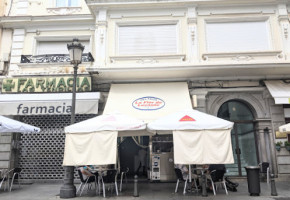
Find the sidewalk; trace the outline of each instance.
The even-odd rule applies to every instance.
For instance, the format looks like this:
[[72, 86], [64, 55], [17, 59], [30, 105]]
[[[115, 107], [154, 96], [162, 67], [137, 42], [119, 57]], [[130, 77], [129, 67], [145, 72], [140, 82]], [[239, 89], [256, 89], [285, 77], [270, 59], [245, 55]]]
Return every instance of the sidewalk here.
[[[178, 193], [174, 193], [175, 187], [175, 183], [139, 183], [139, 197], [133, 197], [133, 183], [129, 183], [124, 186], [122, 193], [119, 194], [119, 196], [115, 196], [115, 193], [107, 192], [107, 198], [114, 200], [114, 199], [123, 200], [183, 200], [191, 199], [202, 200], [228, 200], [232, 199], [245, 200], [249, 200], [253, 199], [258, 200], [290, 200], [290, 181], [286, 182], [276, 182], [276, 186], [278, 195], [277, 197], [271, 197], [271, 186], [268, 187], [266, 183], [261, 183], [261, 193], [259, 197], [253, 197], [249, 196], [247, 184], [246, 180], [242, 180], [244, 181], [239, 182], [238, 191], [234, 192], [229, 191], [229, 195], [225, 195], [224, 189], [219, 189], [216, 196], [211, 193], [208, 194], [208, 197], [202, 197], [201, 194], [192, 193], [188, 193], [185, 195], [182, 194], [182, 190], [183, 184], [181, 184], [179, 188]], [[6, 191], [0, 190], [0, 200], [51, 200], [60, 199], [59, 194], [61, 183], [49, 184], [41, 183], [36, 183], [28, 185], [22, 185], [20, 189], [16, 183], [11, 193]], [[76, 200], [100, 200], [105, 199], [101, 196], [96, 195], [94, 190], [88, 192], [84, 191], [83, 196], [74, 198], [72, 199]]]

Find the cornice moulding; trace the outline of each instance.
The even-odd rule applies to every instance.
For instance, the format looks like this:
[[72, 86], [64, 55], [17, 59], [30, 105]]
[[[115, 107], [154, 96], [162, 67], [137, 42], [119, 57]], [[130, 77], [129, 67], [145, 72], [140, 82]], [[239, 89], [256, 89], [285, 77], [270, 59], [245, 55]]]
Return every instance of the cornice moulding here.
[[[177, 6], [179, 5], [183, 7], [186, 6], [193, 6], [191, 5], [200, 6], [211, 6], [215, 5], [215, 4], [220, 6], [231, 5], [258, 5], [262, 4], [265, 5], [282, 3], [278, 0], [254, 0], [256, 1], [250, 0], [145, 0], [141, 1], [135, 0], [86, 0], [87, 5], [92, 8], [100, 7], [113, 8], [140, 7], [138, 6], [154, 7], [158, 6], [162, 7], [166, 6], [167, 7]], [[290, 3], [290, 1], [289, 0], [286, 2]]]
[[0, 24], [2, 24], [4, 28], [5, 27], [12, 27], [21, 25], [23, 26], [27, 25], [32, 26], [36, 24], [46, 25], [49, 24], [53, 24], [57, 25], [59, 23], [72, 24], [76, 22], [76, 21], [81, 22], [90, 22], [94, 23], [94, 17], [91, 15], [73, 15], [69, 16], [57, 15], [53, 15], [51, 16], [17, 16], [1, 17], [0, 20]]

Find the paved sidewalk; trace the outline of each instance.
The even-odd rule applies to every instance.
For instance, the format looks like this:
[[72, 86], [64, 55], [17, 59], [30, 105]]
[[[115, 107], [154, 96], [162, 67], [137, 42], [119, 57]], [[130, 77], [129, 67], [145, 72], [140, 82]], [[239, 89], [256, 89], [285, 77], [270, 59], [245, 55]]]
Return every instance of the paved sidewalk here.
[[[276, 186], [278, 194], [278, 197], [271, 197], [271, 186], [268, 187], [266, 183], [261, 183], [261, 193], [259, 197], [253, 197], [249, 196], [248, 191], [247, 184], [246, 180], [242, 180], [244, 181], [239, 182], [238, 191], [236, 192], [230, 192], [229, 190], [229, 195], [225, 195], [224, 189], [219, 189], [216, 196], [211, 193], [208, 194], [208, 197], [202, 197], [201, 194], [192, 193], [188, 193], [185, 195], [182, 194], [182, 188], [183, 184], [180, 185], [178, 193], [174, 193], [175, 183], [139, 183], [139, 197], [133, 197], [133, 183], [129, 183], [126, 185], [124, 185], [124, 190], [119, 196], [115, 196], [115, 194], [107, 191], [107, 198], [114, 200], [114, 199], [123, 200], [187, 200], [191, 199], [202, 200], [228, 200], [232, 199], [245, 200], [249, 200], [253, 199], [258, 200], [290, 200], [290, 182], [276, 182]], [[0, 193], [0, 200], [52, 200], [59, 199], [59, 191], [62, 183], [49, 184], [41, 183], [35, 183], [28, 185], [22, 185], [20, 189], [15, 184], [13, 191], [9, 192], [1, 190]], [[96, 195], [94, 190], [87, 192], [85, 190], [83, 196], [74, 198], [72, 199], [76, 200], [98, 200], [105, 199], [101, 196]]]

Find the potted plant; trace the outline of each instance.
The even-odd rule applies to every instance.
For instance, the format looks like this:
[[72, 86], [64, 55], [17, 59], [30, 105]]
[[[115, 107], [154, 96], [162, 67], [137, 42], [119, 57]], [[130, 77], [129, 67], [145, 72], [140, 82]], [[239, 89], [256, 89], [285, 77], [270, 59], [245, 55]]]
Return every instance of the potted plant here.
[[280, 151], [282, 143], [281, 141], [280, 141], [276, 143], [276, 150], [279, 151]]
[[286, 141], [284, 143], [285, 147], [289, 152], [290, 150], [290, 142]]

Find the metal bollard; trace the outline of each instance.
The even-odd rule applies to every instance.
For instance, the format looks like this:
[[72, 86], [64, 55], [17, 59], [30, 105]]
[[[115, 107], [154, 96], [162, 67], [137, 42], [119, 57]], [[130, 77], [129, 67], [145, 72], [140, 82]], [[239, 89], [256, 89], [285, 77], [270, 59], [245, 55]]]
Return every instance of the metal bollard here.
[[206, 186], [206, 176], [204, 173], [202, 176], [202, 197], [207, 197], [208, 196]]
[[139, 197], [138, 184], [138, 177], [136, 174], [134, 177], [134, 195], [132, 196], [136, 197]]
[[275, 183], [274, 174], [271, 174], [271, 196], [278, 196], [276, 189]]

